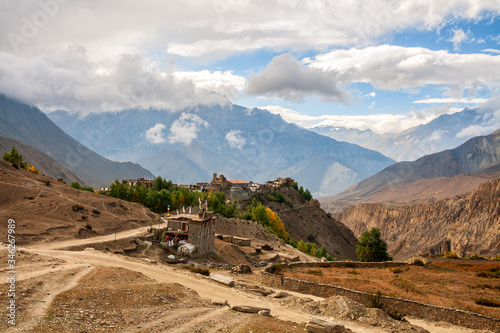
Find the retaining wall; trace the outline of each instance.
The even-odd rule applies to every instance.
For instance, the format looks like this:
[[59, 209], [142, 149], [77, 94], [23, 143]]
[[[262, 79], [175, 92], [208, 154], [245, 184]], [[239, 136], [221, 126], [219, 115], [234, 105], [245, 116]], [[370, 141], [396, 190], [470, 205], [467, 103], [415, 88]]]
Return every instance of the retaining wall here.
[[[415, 301], [385, 296], [380, 296], [386, 310], [393, 311], [406, 315], [429, 319], [436, 321], [442, 321], [457, 325], [475, 329], [488, 329], [494, 332], [500, 332], [500, 319], [489, 317], [479, 314], [417, 302]], [[344, 296], [353, 300], [366, 306], [370, 305], [373, 295], [336, 286], [305, 281], [286, 277], [270, 273], [266, 271], [261, 271], [261, 283], [268, 286], [322, 297], [339, 296]]]

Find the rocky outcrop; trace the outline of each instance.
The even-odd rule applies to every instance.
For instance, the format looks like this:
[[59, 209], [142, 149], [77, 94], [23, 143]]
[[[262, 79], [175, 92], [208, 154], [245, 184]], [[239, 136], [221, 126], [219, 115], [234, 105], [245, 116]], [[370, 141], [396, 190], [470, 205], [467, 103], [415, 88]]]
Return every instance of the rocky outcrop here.
[[363, 231], [376, 227], [380, 228], [383, 238], [388, 244], [389, 253], [397, 260], [403, 260], [415, 254], [441, 254], [451, 250], [461, 256], [468, 256], [474, 254], [485, 256], [495, 256], [500, 254], [500, 177], [490, 181], [485, 182], [470, 194], [433, 202], [414, 204], [395, 204], [391, 203], [361, 204], [346, 208], [336, 215], [336, 218], [346, 225], [359, 237]]

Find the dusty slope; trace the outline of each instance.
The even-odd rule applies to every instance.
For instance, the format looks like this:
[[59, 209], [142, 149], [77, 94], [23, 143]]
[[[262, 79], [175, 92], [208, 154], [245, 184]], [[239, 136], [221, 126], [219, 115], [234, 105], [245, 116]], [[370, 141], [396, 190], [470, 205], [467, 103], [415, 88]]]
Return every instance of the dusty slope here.
[[499, 171], [490, 169], [500, 164], [500, 130], [499, 130], [487, 136], [476, 137], [468, 141], [457, 148], [425, 156], [413, 162], [403, 162], [395, 164], [383, 170], [377, 174], [369, 178], [362, 181], [334, 197], [330, 201], [353, 199], [362, 199], [372, 195], [385, 188], [403, 183], [411, 183], [421, 179], [429, 179], [439, 177], [450, 177], [462, 174], [472, 174], [484, 172]]
[[[265, 206], [271, 208], [274, 212], [278, 213], [283, 222], [288, 233], [295, 239], [314, 243], [318, 246], [324, 245], [329, 253], [338, 259], [347, 259], [356, 260], [355, 248], [357, 240], [352, 231], [343, 224], [327, 215], [325, 211], [312, 202], [308, 202], [302, 198], [299, 192], [289, 185], [283, 185], [277, 188], [277, 189], [292, 206], [285, 203], [281, 203], [269, 200], [271, 189], [265, 189], [255, 195], [255, 198]], [[251, 199], [241, 203], [242, 209], [251, 203]]]
[[[4, 161], [0, 161], [0, 220], [0, 232], [6, 235], [7, 219], [14, 219], [16, 223], [16, 232], [18, 245], [53, 240], [75, 239], [108, 234], [142, 226], [147, 226], [149, 221], [156, 223], [160, 221], [158, 216], [142, 206], [137, 204], [126, 202], [85, 191], [79, 191], [69, 187], [50, 178], [34, 174], [23, 169], [17, 170]], [[50, 181], [50, 185], [46, 185], [46, 181]], [[92, 230], [88, 229], [87, 224]]]
[[477, 254], [488, 256], [500, 255], [500, 177], [483, 183], [472, 193], [465, 195], [434, 202], [414, 204], [360, 204], [343, 210], [335, 216], [352, 229], [358, 237], [363, 231], [376, 227], [381, 229], [383, 238], [388, 242], [390, 253], [397, 259], [404, 259], [412, 255], [419, 253], [441, 254], [451, 250], [462, 256]]
[[77, 176], [57, 161], [45, 154], [19, 141], [2, 136], [0, 136], [0, 156], [3, 156], [4, 152], [10, 151], [13, 146], [23, 155], [23, 159], [33, 165], [39, 170], [41, 174], [44, 174], [55, 179], [61, 178], [69, 184], [74, 181], [83, 182]]
[[324, 209], [334, 215], [344, 208], [359, 203], [374, 203], [381, 202], [404, 203], [414, 203], [440, 200], [470, 193], [476, 189], [480, 184], [488, 180], [500, 177], [500, 171], [493, 171], [488, 173], [470, 174], [463, 174], [452, 177], [442, 177], [427, 179], [422, 179], [409, 183], [404, 183], [393, 186], [388, 186], [366, 197], [354, 200], [337, 200], [336, 202], [334, 197], [328, 197], [319, 199]]

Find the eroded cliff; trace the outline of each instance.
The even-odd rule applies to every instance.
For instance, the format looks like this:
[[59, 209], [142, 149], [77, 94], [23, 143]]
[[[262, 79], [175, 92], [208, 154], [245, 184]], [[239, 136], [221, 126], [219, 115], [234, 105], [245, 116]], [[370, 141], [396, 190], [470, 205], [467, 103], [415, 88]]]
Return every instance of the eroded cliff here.
[[350, 228], [358, 238], [362, 232], [373, 227], [377, 227], [381, 229], [383, 239], [387, 241], [390, 254], [397, 260], [403, 260], [415, 254], [441, 254], [451, 250], [462, 256], [468, 256], [474, 254], [486, 256], [495, 256], [500, 254], [500, 177], [496, 179], [482, 183], [476, 190], [469, 194], [434, 202], [414, 204], [393, 204], [389, 203], [361, 204], [346, 208], [336, 215], [336, 218]]

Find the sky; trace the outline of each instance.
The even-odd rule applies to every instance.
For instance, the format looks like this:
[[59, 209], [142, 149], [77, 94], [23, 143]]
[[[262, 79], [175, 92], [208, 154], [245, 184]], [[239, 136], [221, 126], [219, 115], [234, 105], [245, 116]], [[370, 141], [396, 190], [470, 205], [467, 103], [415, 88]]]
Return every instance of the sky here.
[[0, 0], [0, 92], [38, 106], [45, 112], [61, 109], [82, 114], [119, 111], [125, 109], [165, 109], [176, 112], [201, 105], [241, 105], [248, 108], [257, 107], [279, 114], [286, 120], [307, 128], [326, 125], [372, 130], [378, 133], [394, 133], [428, 122], [442, 114], [457, 112], [466, 107], [481, 107], [499, 99], [500, 85], [500, 1], [462, 0], [434, 1], [413, 0], [401, 1], [316, 1], [278, 1], [216, 0], [212, 1], [116, 0], [91, 1], [75, 0]]

